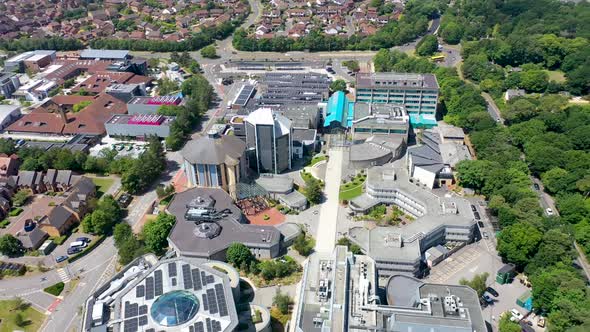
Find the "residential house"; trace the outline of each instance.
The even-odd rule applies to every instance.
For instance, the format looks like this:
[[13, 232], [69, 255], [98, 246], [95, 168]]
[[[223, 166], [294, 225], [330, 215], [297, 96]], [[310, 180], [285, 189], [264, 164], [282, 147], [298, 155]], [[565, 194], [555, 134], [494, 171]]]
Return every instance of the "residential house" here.
[[18, 169], [20, 165], [20, 161], [19, 157], [15, 154], [8, 156], [5, 154], [0, 154], [0, 177], [4, 178], [18, 174]]
[[44, 192], [46, 189], [43, 182], [43, 176], [42, 172], [34, 171], [23, 171], [19, 171], [17, 176], [16, 185], [17, 189], [27, 189], [31, 190], [35, 194]]

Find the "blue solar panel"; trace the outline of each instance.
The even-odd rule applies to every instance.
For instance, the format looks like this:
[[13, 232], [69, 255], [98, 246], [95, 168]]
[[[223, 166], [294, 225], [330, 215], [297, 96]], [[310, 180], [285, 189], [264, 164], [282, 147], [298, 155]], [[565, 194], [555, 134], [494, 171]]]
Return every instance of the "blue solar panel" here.
[[154, 286], [154, 290], [155, 296], [159, 296], [163, 294], [163, 274], [161, 270], [156, 270], [154, 273], [154, 281], [155, 285]]
[[124, 321], [124, 332], [137, 332], [138, 330], [138, 320], [137, 318], [133, 318]]
[[197, 322], [194, 324], [195, 330], [195, 332], [204, 332], [204, 327], [203, 322]]
[[143, 285], [138, 285], [136, 288], [136, 297], [144, 297], [145, 295], [145, 286]]
[[208, 304], [208, 300], [206, 294], [202, 294], [203, 306], [205, 311], [208, 311], [209, 309]]
[[223, 317], [228, 315], [228, 312], [226, 299], [224, 291], [222, 284], [216, 284], [215, 287], [216, 296], [217, 302], [219, 309], [219, 315]]
[[206, 291], [207, 297], [207, 299], [209, 303], [209, 312], [212, 314], [217, 314], [218, 312], [218, 308], [216, 299], [215, 292], [213, 289], [209, 289]]
[[146, 280], [146, 294], [145, 296], [146, 300], [149, 300], [154, 298], [154, 278], [152, 277], [147, 277]]
[[193, 286], [194, 290], [201, 290], [202, 288], [201, 279], [199, 273], [199, 269], [193, 269], [192, 272]]
[[206, 318], [206, 322], [207, 330], [209, 332], [213, 332], [211, 321], [211, 319], [210, 318]]

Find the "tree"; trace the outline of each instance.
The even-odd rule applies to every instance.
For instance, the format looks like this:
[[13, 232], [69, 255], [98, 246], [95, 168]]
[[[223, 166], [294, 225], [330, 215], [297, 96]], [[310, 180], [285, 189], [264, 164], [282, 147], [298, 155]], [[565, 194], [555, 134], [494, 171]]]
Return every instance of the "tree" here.
[[314, 244], [314, 241], [310, 238], [307, 237], [306, 233], [302, 231], [296, 238], [293, 243], [293, 247], [297, 252], [303, 256], [308, 256], [312, 253]]
[[115, 246], [119, 248], [123, 243], [133, 236], [133, 234], [131, 226], [127, 223], [118, 223], [114, 228], [113, 233], [113, 237], [115, 242]]
[[417, 45], [416, 47], [416, 51], [418, 55], [423, 56], [429, 56], [437, 52], [438, 50], [438, 41], [436, 36], [432, 35], [428, 35], [424, 37], [423, 37]]
[[461, 161], [456, 165], [457, 175], [460, 185], [466, 187], [471, 188], [479, 192], [484, 186], [486, 182], [486, 177], [491, 166], [491, 162], [484, 160], [477, 159], [479, 160], [469, 160]]
[[521, 328], [519, 324], [510, 320], [511, 316], [510, 314], [504, 314], [500, 320], [499, 325], [499, 332], [521, 332]]
[[357, 245], [351, 242], [348, 238], [344, 237], [338, 240], [337, 245], [342, 245], [347, 246], [349, 251], [356, 255], [361, 255], [362, 253], [361, 248]]
[[214, 45], [209, 45], [203, 48], [202, 48], [200, 52], [202, 57], [213, 59], [218, 57], [216, 53], [216, 50]]
[[227, 250], [226, 257], [227, 261], [233, 265], [234, 267], [239, 268], [243, 264], [249, 265], [254, 259], [254, 257], [248, 247], [241, 243], [232, 243]]
[[553, 168], [548, 171], [542, 174], [541, 178], [546, 189], [551, 193], [558, 193], [566, 190], [573, 184], [569, 182], [569, 172], [561, 168]]
[[14, 206], [19, 207], [25, 205], [27, 201], [31, 195], [31, 193], [29, 189], [21, 189], [18, 191], [13, 195], [12, 202]]
[[330, 84], [330, 90], [335, 92], [338, 91], [346, 91], [347, 87], [346, 81], [345, 81], [341, 79], [337, 79]]
[[158, 94], [161, 95], [167, 95], [172, 93], [178, 91], [178, 83], [168, 78], [165, 77], [159, 80], [158, 81]]
[[22, 313], [18, 312], [14, 317], [14, 324], [19, 327], [24, 327], [25, 325], [25, 320], [23, 317]]
[[547, 87], [548, 83], [548, 74], [543, 70], [528, 70], [530, 71], [525, 71], [521, 73], [521, 81], [520, 86], [528, 92], [544, 92]]
[[542, 238], [542, 233], [536, 228], [530, 224], [525, 222], [521, 222], [505, 227], [501, 232], [498, 238], [498, 244], [497, 249], [500, 255], [509, 262], [514, 263], [520, 269], [527, 265], [532, 257], [536, 254], [537, 250]]
[[320, 203], [322, 196], [322, 189], [319, 180], [316, 179], [312, 177], [309, 177], [306, 181], [305, 183], [304, 194], [309, 202], [312, 204], [316, 204]]
[[477, 292], [478, 296], [482, 296], [487, 286], [486, 283], [488, 276], [489, 278], [489, 273], [485, 272], [481, 274], [479, 274], [474, 276], [472, 280], [468, 280], [464, 278], [460, 279], [459, 284], [471, 287], [473, 289]]
[[285, 315], [289, 313], [289, 308], [290, 306], [293, 302], [291, 298], [286, 294], [281, 293], [278, 289], [273, 299], [273, 305], [274, 305], [278, 308], [281, 313]]
[[0, 138], [0, 153], [2, 154], [11, 155], [15, 153], [16, 151], [15, 141], [10, 139]]
[[91, 104], [92, 104], [92, 101], [82, 101], [73, 105], [72, 110], [75, 114], [76, 113], [80, 111], [85, 108]]
[[451, 21], [443, 27], [442, 28], [441, 35], [444, 41], [448, 43], [453, 45], [458, 44], [463, 36], [463, 31], [460, 25], [453, 21]]
[[569, 266], [573, 260], [574, 254], [572, 243], [572, 240], [569, 234], [559, 229], [551, 229], [544, 234], [538, 251], [532, 260], [527, 266], [526, 270], [529, 275], [533, 275], [540, 270], [555, 265], [560, 262], [563, 262]]
[[142, 235], [146, 248], [157, 255], [162, 255], [168, 246], [168, 242], [167, 239], [170, 232], [176, 221], [176, 218], [172, 215], [162, 212], [161, 211], [156, 218], [147, 222], [142, 231]]
[[0, 253], [9, 257], [14, 257], [22, 253], [24, 250], [22, 243], [17, 238], [10, 234], [6, 234], [0, 237]]

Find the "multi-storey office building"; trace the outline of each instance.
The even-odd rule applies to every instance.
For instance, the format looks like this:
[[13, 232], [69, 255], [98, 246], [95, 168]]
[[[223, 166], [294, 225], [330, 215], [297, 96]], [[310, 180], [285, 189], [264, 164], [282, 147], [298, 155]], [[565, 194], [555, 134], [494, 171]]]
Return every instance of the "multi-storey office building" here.
[[435, 116], [438, 99], [439, 87], [436, 78], [433, 74], [396, 73], [390, 72], [388, 73], [358, 73], [356, 77], [356, 102], [373, 103], [401, 104], [405, 106], [410, 117], [410, 123], [414, 126], [431, 127], [436, 125], [436, 121]]

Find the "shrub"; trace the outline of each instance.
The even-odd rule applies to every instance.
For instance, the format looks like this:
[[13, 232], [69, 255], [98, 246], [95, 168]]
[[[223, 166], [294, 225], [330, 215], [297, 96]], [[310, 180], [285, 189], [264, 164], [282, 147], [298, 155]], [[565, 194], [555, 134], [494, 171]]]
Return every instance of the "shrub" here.
[[60, 283], [55, 284], [44, 289], [44, 291], [50, 294], [55, 296], [59, 296], [62, 292], [65, 286], [63, 282], [58, 282]]
[[5, 220], [0, 221], [0, 228], [4, 228], [3, 229], [7, 227], [10, 223], [11, 222], [7, 219], [3, 219]]
[[255, 324], [262, 322], [262, 315], [260, 311], [259, 310], [255, 310], [254, 315], [252, 317], [252, 323]]
[[19, 215], [21, 215], [19, 214], [23, 212], [23, 209], [19, 207], [18, 208], [14, 208], [9, 212], [9, 216], [14, 217]]

